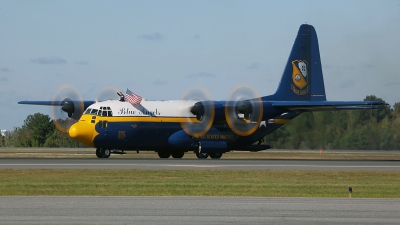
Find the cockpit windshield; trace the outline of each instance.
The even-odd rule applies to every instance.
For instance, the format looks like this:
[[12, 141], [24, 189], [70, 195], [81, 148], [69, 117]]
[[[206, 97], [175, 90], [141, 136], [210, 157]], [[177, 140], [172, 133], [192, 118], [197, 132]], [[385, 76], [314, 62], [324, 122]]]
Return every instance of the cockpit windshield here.
[[100, 107], [100, 110], [97, 109], [87, 108], [84, 113], [85, 114], [95, 115], [100, 116], [106, 116], [111, 117], [112, 115], [112, 111], [110, 107]]
[[92, 109], [91, 108], [87, 108], [84, 112], [83, 114], [90, 114], [90, 112]]
[[83, 113], [86, 114], [97, 115], [98, 109], [95, 109], [90, 108], [86, 109], [87, 110]]

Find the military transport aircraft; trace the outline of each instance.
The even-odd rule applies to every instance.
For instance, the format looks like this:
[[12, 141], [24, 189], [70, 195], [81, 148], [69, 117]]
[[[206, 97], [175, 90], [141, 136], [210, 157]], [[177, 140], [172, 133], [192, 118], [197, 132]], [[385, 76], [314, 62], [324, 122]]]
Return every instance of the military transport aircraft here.
[[268, 149], [269, 145], [261, 144], [263, 137], [304, 112], [330, 110], [352, 110], [373, 109], [384, 103], [369, 101], [326, 101], [324, 84], [317, 35], [313, 26], [304, 23], [300, 27], [278, 87], [274, 95], [260, 97], [257, 92], [248, 86], [239, 86], [234, 88], [226, 101], [213, 101], [209, 96], [208, 92], [198, 88], [191, 89], [183, 95], [182, 99], [167, 101], [153, 101], [142, 99], [129, 91], [124, 97], [119, 91], [120, 100], [94, 101], [84, 101], [71, 95], [63, 100], [43, 101], [20, 101], [19, 104], [47, 105], [60, 107], [71, 118], [77, 120], [68, 130], [70, 137], [86, 145], [96, 148], [96, 154], [98, 158], [108, 158], [110, 154], [128, 150], [141, 151], [156, 151], [160, 158], [182, 158], [185, 152], [194, 151], [198, 158], [220, 158], [222, 154], [232, 150], [251, 151], [258, 151]]

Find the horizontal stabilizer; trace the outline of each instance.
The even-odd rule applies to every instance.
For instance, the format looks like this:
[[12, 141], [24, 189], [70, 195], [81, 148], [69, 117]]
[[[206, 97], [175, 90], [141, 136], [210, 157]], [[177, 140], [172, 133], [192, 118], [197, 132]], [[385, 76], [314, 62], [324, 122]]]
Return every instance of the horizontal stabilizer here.
[[371, 109], [375, 109], [382, 105], [386, 105], [388, 104], [383, 102], [369, 101], [310, 101], [312, 102], [306, 101], [279, 101], [277, 102], [273, 102], [272, 105], [273, 107], [282, 108], [293, 111], [314, 111], [337, 110], [352, 110]]

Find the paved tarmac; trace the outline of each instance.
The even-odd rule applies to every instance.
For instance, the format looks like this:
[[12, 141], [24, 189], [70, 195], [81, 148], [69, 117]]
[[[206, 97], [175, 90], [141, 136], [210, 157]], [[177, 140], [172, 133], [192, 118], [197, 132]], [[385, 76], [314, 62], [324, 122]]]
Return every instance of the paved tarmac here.
[[189, 224], [193, 225], [216, 224], [273, 224], [277, 225], [284, 224], [321, 224], [325, 225], [332, 224], [400, 224], [400, 199], [365, 199], [309, 198], [265, 198], [233, 197], [0, 197], [0, 224], [143, 224]]
[[[297, 224], [400, 224], [400, 199], [314, 198], [259, 198], [237, 197], [90, 197], [62, 197], [45, 196], [41, 197], [0, 197], [0, 224], [190, 224], [194, 225], [201, 224]], [[0, 169], [125, 169], [154, 170], [158, 169], [169, 170], [326, 170], [338, 171], [351, 170], [376, 171], [400, 171], [400, 161], [324, 160], [284, 160], [222, 159], [218, 160], [180, 159], [101, 159], [93, 158], [89, 159], [57, 158], [0, 158]]]
[[369, 171], [400, 171], [400, 161], [375, 161], [353, 160], [294, 160], [246, 159], [223, 159], [215, 160], [209, 159], [205, 160], [197, 159], [105, 159], [90, 158], [88, 159], [80, 158], [76, 159], [72, 158], [0, 158], [0, 169], [128, 169], [151, 170], [311, 170], [334, 171], [356, 170]]

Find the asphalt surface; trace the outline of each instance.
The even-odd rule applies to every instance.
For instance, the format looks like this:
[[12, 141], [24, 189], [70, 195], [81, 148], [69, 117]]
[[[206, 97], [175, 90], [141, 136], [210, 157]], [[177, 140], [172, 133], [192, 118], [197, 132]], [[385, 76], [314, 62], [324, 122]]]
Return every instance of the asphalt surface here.
[[[237, 197], [93, 197], [64, 197], [44, 196], [42, 197], [0, 197], [0, 224], [170, 224], [251, 224], [350, 224], [400, 224], [400, 199], [314, 198], [259, 198]], [[218, 160], [180, 159], [102, 159], [92, 158], [88, 159], [50, 158], [0, 158], [0, 169], [113, 169], [166, 170], [313, 170], [338, 171], [351, 170], [374, 171], [400, 171], [400, 161], [324, 160], [284, 160], [222, 159]]]
[[151, 170], [311, 170], [334, 171], [346, 171], [352, 170], [373, 171], [400, 171], [400, 161], [376, 161], [354, 160], [293, 160], [245, 159], [222, 159], [216, 160], [208, 159], [204, 160], [198, 159], [117, 159], [110, 158], [106, 159], [91, 158], [87, 159], [79, 158], [80, 159], [69, 158], [0, 158], [0, 169], [128, 169]]
[[0, 224], [143, 224], [189, 224], [193, 225], [216, 224], [273, 224], [277, 225], [284, 224], [383, 224], [400, 224], [400, 199], [360, 199], [300, 198], [260, 198], [234, 197], [0, 197]]

